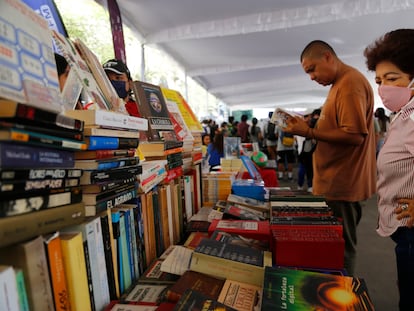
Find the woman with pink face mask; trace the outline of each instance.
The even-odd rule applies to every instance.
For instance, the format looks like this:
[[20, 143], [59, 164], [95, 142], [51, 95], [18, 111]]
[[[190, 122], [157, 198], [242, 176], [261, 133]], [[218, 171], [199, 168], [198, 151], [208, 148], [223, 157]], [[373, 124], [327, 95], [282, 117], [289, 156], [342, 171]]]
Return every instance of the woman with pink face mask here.
[[397, 263], [398, 281], [400, 296], [399, 306], [400, 310], [414, 310], [413, 286], [414, 280], [414, 148], [414, 92], [412, 88], [414, 80], [414, 29], [399, 29], [387, 33], [366, 48], [364, 52], [368, 69], [375, 72], [375, 81], [379, 85], [378, 92], [385, 107], [396, 114], [392, 120], [383, 147], [379, 153], [377, 162], [378, 172], [377, 186], [379, 215], [377, 232], [380, 236], [391, 237], [396, 244], [395, 250]]

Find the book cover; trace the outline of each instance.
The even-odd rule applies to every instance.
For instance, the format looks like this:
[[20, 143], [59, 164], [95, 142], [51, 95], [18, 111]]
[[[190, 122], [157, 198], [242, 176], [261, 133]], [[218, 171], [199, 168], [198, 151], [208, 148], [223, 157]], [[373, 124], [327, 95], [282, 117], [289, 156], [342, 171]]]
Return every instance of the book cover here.
[[272, 267], [266, 267], [263, 289], [263, 294], [262, 309], [269, 310], [296, 310], [294, 311], [307, 310], [375, 310], [369, 295], [366, 285], [363, 279], [355, 277], [343, 276], [291, 269]]
[[21, 241], [26, 240], [34, 235], [39, 235], [49, 233], [71, 225], [77, 224], [83, 221], [84, 217], [84, 203], [78, 203], [50, 209], [46, 209], [31, 213], [27, 213], [22, 215], [0, 218], [0, 247], [11, 245]]
[[106, 170], [114, 168], [128, 167], [140, 164], [139, 163], [139, 157], [120, 157], [116, 158], [108, 159], [86, 160], [75, 160], [75, 168], [87, 170]]
[[0, 167], [3, 169], [20, 169], [25, 168], [29, 169], [38, 168], [73, 168], [74, 164], [74, 155], [73, 151], [65, 150], [60, 150], [52, 148], [38, 147], [28, 145], [8, 143], [9, 142], [0, 142]]
[[136, 187], [131, 187], [133, 188], [127, 188], [120, 192], [114, 195], [97, 202], [96, 203], [96, 204], [89, 205], [85, 205], [85, 215], [88, 216], [94, 216], [100, 213], [108, 208], [112, 208], [129, 201], [135, 198], [137, 194]]
[[[16, 244], [10, 247], [0, 249], [0, 264], [12, 265], [18, 269], [22, 269], [25, 277], [25, 281], [30, 309], [36, 311], [44, 311], [48, 310], [53, 311], [54, 309], [52, 292], [49, 279], [49, 272], [47, 264], [47, 260], [42, 237], [40, 236], [33, 239]], [[13, 273], [13, 279], [15, 280], [14, 271]]]
[[174, 283], [178, 280], [179, 276], [178, 275], [162, 271], [161, 267], [163, 260], [158, 258], [151, 263], [140, 277], [139, 282], [143, 283], [166, 284], [170, 285]]
[[83, 244], [82, 233], [80, 232], [60, 232], [64, 269], [66, 274], [68, 293], [71, 310], [82, 311], [91, 311], [91, 298], [89, 293], [87, 271]]
[[58, 232], [44, 237], [44, 241], [48, 263], [48, 266], [50, 274], [51, 283], [54, 300], [54, 306], [56, 311], [61, 311], [70, 309], [68, 294], [65, 271], [64, 271], [62, 250], [61, 245], [61, 241]]
[[75, 152], [74, 157], [75, 155], [75, 160], [91, 160], [106, 159], [110, 159], [120, 157], [133, 157], [135, 153], [135, 149], [111, 149], [105, 150], [102, 149], [98, 150], [92, 150], [79, 152]]
[[[47, 189], [48, 193], [38, 193], [34, 194], [28, 193], [23, 193], [17, 198], [13, 199], [4, 195], [0, 202], [0, 217], [8, 217], [37, 211], [50, 208], [53, 208], [65, 205], [79, 203], [82, 201], [82, 193], [80, 187], [73, 187], [71, 188]], [[24, 195], [26, 197], [19, 197]]]
[[94, 183], [96, 184], [84, 185], [82, 186], [82, 190], [83, 194], [96, 194], [108, 191], [117, 189], [130, 184], [136, 182], [136, 177], [126, 177], [128, 178], [118, 180], [102, 182]]
[[18, 196], [23, 192], [30, 192], [35, 193], [39, 190], [55, 189], [75, 187], [79, 186], [80, 180], [79, 178], [70, 178], [68, 179], [54, 179], [32, 180], [23, 179], [19, 180], [14, 180], [0, 181], [0, 192], [14, 196]]
[[261, 310], [262, 292], [262, 286], [257, 286], [250, 284], [227, 279], [224, 284], [219, 296], [217, 299], [220, 302], [237, 310], [242, 311], [250, 311]]
[[88, 150], [100, 150], [123, 149], [134, 148], [138, 147], [139, 142], [138, 138], [126, 138], [98, 136], [86, 136], [84, 140], [86, 142]]
[[154, 303], [159, 304], [162, 300], [168, 287], [168, 285], [153, 284], [149, 284], [137, 283], [132, 289], [126, 296], [124, 300], [130, 302]]
[[170, 118], [161, 89], [159, 86], [140, 81], [133, 81], [133, 90], [137, 101], [138, 109], [142, 116], [148, 119], [148, 130], [142, 140], [143, 141], [147, 140], [148, 142], [157, 141], [177, 141], [176, 135], [173, 129], [173, 125]]
[[16, 276], [14, 268], [12, 266], [4, 265], [0, 265], [0, 289], [1, 287], [0, 296], [0, 300], [2, 303], [1, 309], [7, 311], [15, 311], [20, 310], [19, 301], [19, 296], [17, 288]]
[[259, 240], [251, 238], [247, 238], [243, 236], [236, 233], [227, 232], [218, 230], [216, 230], [211, 234], [210, 239], [230, 244], [234, 244], [252, 248], [264, 251], [270, 251], [270, 241], [268, 240]]
[[132, 165], [130, 166], [122, 167], [105, 170], [104, 171], [98, 170], [87, 170], [83, 171], [82, 177], [80, 179], [80, 185], [87, 185], [101, 182], [105, 182], [133, 177], [143, 172], [142, 171], [142, 165]]
[[116, 137], [135, 138], [139, 138], [139, 130], [125, 129], [106, 128], [87, 125], [89, 126], [85, 126], [83, 133], [86, 136], [95, 136], [112, 137]]
[[19, 128], [8, 128], [0, 127], [0, 141], [8, 142], [13, 143], [21, 143], [35, 146], [60, 149], [67, 150], [86, 150], [87, 144], [82, 141], [56, 136], [48, 135], [42, 133], [31, 131], [23, 130]]
[[90, 272], [93, 289], [93, 294], [91, 298], [97, 311], [102, 309], [110, 302], [108, 280], [106, 268], [105, 255], [103, 246], [102, 231], [100, 217], [94, 217], [86, 220], [79, 225], [63, 228], [64, 232], [77, 231], [81, 232], [84, 242], [84, 246], [87, 250], [89, 259], [86, 263], [86, 269]]
[[261, 221], [249, 220], [225, 220], [213, 219], [208, 231], [210, 235], [216, 230], [220, 230], [220, 231], [238, 234], [245, 237], [263, 241], [269, 241], [271, 235], [269, 221], [265, 220]]
[[32, 125], [28, 122], [26, 122], [30, 124], [25, 124], [20, 121], [8, 119], [0, 120], [0, 128], [4, 130], [7, 129], [25, 131], [30, 132], [34, 132], [51, 136], [55, 136], [67, 139], [78, 141], [82, 141], [84, 136], [82, 131], [69, 129], [61, 127], [62, 128], [50, 126], [45, 127], [45, 125], [40, 122], [34, 121]]
[[0, 180], [4, 181], [9, 180], [9, 181], [20, 180], [33, 180], [56, 179], [62, 179], [67, 178], [74, 179], [80, 178], [82, 174], [82, 170], [76, 169], [65, 169], [55, 168], [25, 169], [15, 169], [1, 168], [0, 166]]
[[174, 245], [171, 251], [164, 260], [161, 264], [161, 271], [162, 271], [178, 275], [182, 275], [189, 269], [192, 256], [193, 250], [180, 245]]
[[55, 62], [54, 60], [52, 42], [47, 20], [44, 18], [39, 18], [39, 14], [22, 1], [13, 0], [12, 1], [2, 2], [1, 17], [2, 23], [7, 31], [0, 33], [0, 43], [2, 51], [2, 62], [0, 78], [0, 97], [12, 99], [20, 102], [27, 103], [55, 111], [61, 111], [62, 109], [59, 98], [59, 86]]
[[116, 267], [113, 258], [113, 234], [112, 225], [111, 212], [109, 208], [103, 212], [99, 214], [101, 224], [104, 253], [107, 274], [109, 294], [111, 300], [116, 300], [119, 296], [119, 288], [117, 284], [118, 280], [117, 279], [117, 275], [115, 275], [115, 271]]
[[195, 249], [198, 245], [202, 239], [210, 237], [208, 236], [208, 232], [195, 231], [190, 233], [184, 243], [184, 246], [191, 249]]
[[213, 311], [217, 310], [226, 311], [236, 311], [236, 309], [232, 308], [221, 303], [216, 300], [210, 298], [195, 290], [188, 289], [182, 296], [175, 306], [174, 311], [185, 311], [189, 310], [198, 311]]
[[16, 268], [18, 269], [14, 269], [15, 271], [16, 280], [18, 295], [20, 310], [21, 311], [29, 311], [29, 304], [28, 300], [26, 287], [24, 278], [24, 274], [22, 269]]
[[262, 286], [264, 274], [264, 267], [272, 264], [272, 253], [255, 249], [249, 248], [243, 246], [225, 243], [210, 239], [203, 239], [199, 244], [192, 254], [190, 266], [190, 270], [206, 273], [217, 277], [221, 277], [247, 283], [254, 284], [258, 286]]
[[135, 130], [142, 131], [146, 131], [148, 128], [148, 121], [145, 119], [131, 116], [116, 112], [104, 110], [69, 110], [65, 111], [65, 115], [77, 119], [84, 121], [85, 127], [100, 127], [114, 129]]
[[223, 287], [225, 280], [221, 278], [214, 277], [203, 273], [187, 270], [173, 285], [169, 287], [166, 293], [165, 297], [168, 301], [173, 302], [177, 302], [181, 297], [187, 289], [195, 290], [203, 294], [211, 299], [217, 300]]

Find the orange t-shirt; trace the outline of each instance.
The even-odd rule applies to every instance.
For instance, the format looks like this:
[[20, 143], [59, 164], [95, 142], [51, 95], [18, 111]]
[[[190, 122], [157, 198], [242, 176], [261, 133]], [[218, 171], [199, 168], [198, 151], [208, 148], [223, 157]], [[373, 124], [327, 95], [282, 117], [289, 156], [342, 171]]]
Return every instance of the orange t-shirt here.
[[313, 157], [314, 174], [313, 183], [313, 193], [317, 195], [324, 195], [327, 200], [332, 200], [354, 202], [368, 199], [376, 192], [376, 173], [375, 138], [373, 118], [374, 104], [373, 94], [370, 84], [362, 74], [352, 67], [346, 65], [339, 73], [337, 78], [330, 90], [322, 109], [321, 114], [316, 126], [318, 132], [340, 128], [344, 131], [351, 133], [361, 133], [365, 139], [361, 145], [355, 145], [318, 141]]

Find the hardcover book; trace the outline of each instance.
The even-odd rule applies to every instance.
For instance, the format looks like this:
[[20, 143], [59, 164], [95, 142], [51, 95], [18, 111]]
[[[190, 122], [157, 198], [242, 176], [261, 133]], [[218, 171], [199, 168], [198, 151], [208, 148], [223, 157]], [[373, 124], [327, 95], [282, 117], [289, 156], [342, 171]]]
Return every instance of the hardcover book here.
[[144, 272], [139, 279], [139, 282], [144, 283], [162, 284], [166, 284], [170, 285], [174, 283], [178, 280], [179, 276], [178, 275], [162, 271], [161, 267], [163, 260], [162, 260], [158, 258], [152, 262]]
[[138, 138], [123, 138], [113, 137], [91, 136], [86, 136], [84, 140], [86, 142], [88, 150], [102, 150], [121, 149], [125, 149], [134, 148], [138, 147], [139, 142]]
[[181, 297], [187, 289], [195, 290], [203, 294], [211, 299], [217, 300], [223, 287], [225, 280], [221, 278], [214, 277], [203, 273], [187, 270], [177, 281], [176, 283], [169, 287], [167, 291], [165, 296], [168, 301], [173, 302], [177, 302]]
[[163, 285], [149, 284], [137, 283], [132, 289], [126, 296], [124, 300], [130, 302], [156, 303], [160, 303], [162, 300], [168, 287], [167, 285]]
[[16, 180], [41, 180], [50, 179], [48, 180], [57, 179], [69, 178], [71, 179], [80, 178], [82, 174], [82, 170], [78, 169], [65, 169], [55, 168], [25, 169], [9, 169], [0, 167], [0, 180], [4, 181], [9, 180], [13, 181]]
[[173, 311], [186, 311], [190, 310], [199, 311], [213, 311], [217, 310], [226, 311], [236, 311], [236, 309], [232, 308], [221, 303], [216, 300], [210, 298], [195, 290], [188, 289], [177, 303]]
[[262, 286], [258, 286], [250, 284], [227, 279], [224, 284], [219, 296], [217, 300], [222, 303], [235, 309], [241, 311], [252, 311], [261, 310], [262, 292]]
[[247, 283], [262, 286], [264, 274], [264, 267], [272, 264], [272, 253], [237, 245], [225, 243], [210, 239], [203, 239], [193, 252], [191, 260], [190, 269], [191, 270], [208, 274], [215, 276]]
[[74, 165], [76, 169], [93, 170], [105, 170], [114, 168], [127, 167], [139, 164], [139, 157], [119, 157], [117, 158], [108, 159], [88, 160], [76, 160]]
[[261, 221], [249, 220], [225, 220], [213, 219], [208, 230], [210, 235], [216, 230], [219, 230], [224, 232], [233, 233], [246, 237], [262, 241], [269, 241], [271, 236], [269, 221], [265, 220]]
[[125, 149], [95, 150], [91, 150], [87, 151], [75, 152], [75, 159], [78, 160], [91, 160], [106, 159], [110, 159], [120, 157], [130, 157], [134, 156], [135, 152], [135, 149], [131, 148], [133, 149]]
[[139, 140], [143, 141], [147, 140], [148, 142], [157, 141], [177, 141], [177, 138], [173, 129], [173, 125], [169, 116], [169, 114], [163, 95], [159, 86], [139, 81], [134, 81], [133, 86], [134, 93], [137, 101], [138, 109], [142, 116], [148, 119], [148, 131], [146, 132], [145, 139]]
[[297, 311], [320, 310], [359, 310], [363, 311], [374, 310], [374, 306], [371, 300], [364, 280], [356, 277], [343, 276], [299, 270], [293, 270], [284, 268], [266, 267], [263, 289], [263, 295], [262, 310], [293, 310]]

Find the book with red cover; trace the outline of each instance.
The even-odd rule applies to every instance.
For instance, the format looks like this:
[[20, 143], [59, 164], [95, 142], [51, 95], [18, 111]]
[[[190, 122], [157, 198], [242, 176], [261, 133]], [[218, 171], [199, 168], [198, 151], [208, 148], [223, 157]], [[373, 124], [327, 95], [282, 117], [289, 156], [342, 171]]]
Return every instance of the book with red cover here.
[[221, 278], [217, 278], [203, 273], [187, 270], [166, 292], [166, 296], [167, 301], [176, 303], [181, 297], [187, 289], [192, 289], [197, 291], [203, 294], [212, 299], [218, 299], [222, 288], [224, 284], [225, 280]]
[[286, 229], [272, 230], [273, 244], [273, 260], [276, 265], [285, 266], [292, 266], [314, 268], [343, 269], [344, 265], [344, 241], [341, 234], [336, 230], [331, 228], [311, 228], [307, 227], [297, 228], [286, 226]]
[[261, 221], [251, 220], [223, 220], [213, 219], [208, 230], [210, 237], [215, 230], [219, 230], [224, 232], [235, 233], [245, 237], [259, 240], [263, 240], [270, 241], [271, 235], [269, 221], [265, 220]]

